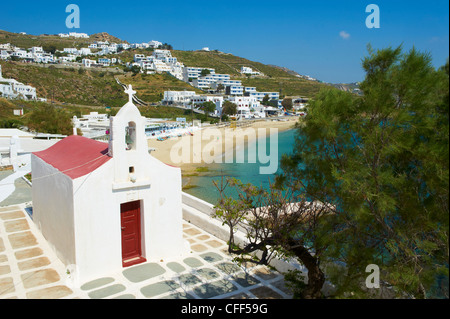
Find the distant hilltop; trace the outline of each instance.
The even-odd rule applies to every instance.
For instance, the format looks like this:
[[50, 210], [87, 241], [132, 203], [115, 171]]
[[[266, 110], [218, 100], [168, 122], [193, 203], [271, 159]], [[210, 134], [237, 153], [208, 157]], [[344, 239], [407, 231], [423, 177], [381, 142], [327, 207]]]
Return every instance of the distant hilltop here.
[[314, 78], [307, 75], [302, 75], [296, 72], [285, 67], [282, 67], [274, 65], [269, 65], [269, 66], [280, 69], [289, 74], [306, 80], [313, 81], [322, 82]]
[[106, 32], [100, 32], [102, 33], [97, 33], [90, 36], [90, 39], [96, 41], [101, 41], [105, 42], [107, 41], [110, 43], [127, 43], [129, 42], [120, 39], [111, 35]]

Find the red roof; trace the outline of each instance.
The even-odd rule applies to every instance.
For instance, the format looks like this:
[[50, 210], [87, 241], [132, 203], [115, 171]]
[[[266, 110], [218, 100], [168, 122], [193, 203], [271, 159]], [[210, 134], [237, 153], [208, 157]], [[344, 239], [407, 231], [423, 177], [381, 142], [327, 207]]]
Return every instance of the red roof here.
[[97, 141], [79, 136], [74, 135], [66, 138], [44, 151], [33, 153], [35, 155], [72, 179], [76, 179], [86, 175], [94, 171], [111, 159], [111, 157], [107, 155], [108, 151], [108, 145], [102, 142]]

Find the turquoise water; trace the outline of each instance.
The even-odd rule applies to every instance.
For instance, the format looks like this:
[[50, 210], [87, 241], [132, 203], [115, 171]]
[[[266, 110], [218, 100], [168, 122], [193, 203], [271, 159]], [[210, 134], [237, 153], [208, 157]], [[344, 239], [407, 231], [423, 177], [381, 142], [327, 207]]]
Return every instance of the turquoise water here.
[[[209, 172], [204, 175], [196, 177], [192, 177], [190, 184], [198, 186], [185, 191], [188, 193], [215, 205], [219, 197], [219, 193], [216, 187], [214, 186], [213, 181], [220, 183], [222, 176], [226, 177], [233, 177], [240, 180], [244, 183], [251, 183], [256, 186], [269, 187], [269, 180], [273, 181], [275, 173], [269, 175], [261, 174], [260, 167], [268, 167], [270, 163], [262, 163], [258, 161], [258, 156], [256, 163], [249, 163], [247, 154], [255, 150], [258, 155], [258, 146], [262, 141], [248, 145], [244, 150], [238, 150], [238, 152], [245, 151], [245, 159], [244, 163], [237, 163], [236, 160], [232, 163], [214, 164], [208, 166]], [[277, 165], [283, 153], [291, 154], [294, 144], [295, 130], [289, 130], [278, 133], [278, 144]], [[270, 155], [270, 139], [275, 137], [270, 136], [266, 138], [266, 154]], [[277, 172], [280, 172], [279, 164]]]

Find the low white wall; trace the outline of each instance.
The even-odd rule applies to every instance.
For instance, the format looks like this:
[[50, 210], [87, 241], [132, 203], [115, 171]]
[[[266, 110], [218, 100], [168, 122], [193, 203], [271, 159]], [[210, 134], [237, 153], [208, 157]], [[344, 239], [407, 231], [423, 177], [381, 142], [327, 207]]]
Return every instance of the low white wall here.
[[[202, 229], [227, 243], [229, 239], [229, 227], [226, 225], [222, 225], [221, 221], [212, 217], [215, 210], [213, 205], [196, 197], [183, 192], [182, 194], [183, 208], [183, 219], [188, 222]], [[277, 269], [281, 274], [290, 270], [298, 269], [306, 272], [306, 269], [294, 261], [290, 262], [275, 258], [271, 261], [270, 265]], [[248, 242], [245, 233], [238, 230], [234, 235], [235, 243], [239, 245], [243, 245]], [[259, 252], [257, 255], [260, 256]]]

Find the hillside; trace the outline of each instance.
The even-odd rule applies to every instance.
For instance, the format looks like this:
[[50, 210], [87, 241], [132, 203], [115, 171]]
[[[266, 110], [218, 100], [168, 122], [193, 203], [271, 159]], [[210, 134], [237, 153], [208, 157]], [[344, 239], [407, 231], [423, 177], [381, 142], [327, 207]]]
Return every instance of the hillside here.
[[42, 97], [62, 103], [67, 103], [90, 106], [122, 106], [127, 100], [122, 89], [116, 82], [112, 73], [104, 71], [79, 71], [73, 68], [56, 68], [53, 66], [45, 67], [37, 66], [15, 62], [1, 62], [3, 73], [3, 77], [16, 79], [18, 81], [32, 86], [36, 88], [38, 97]]
[[[4, 76], [36, 87], [38, 96], [64, 103], [93, 106], [121, 106], [126, 100], [120, 86], [115, 82], [114, 75], [106, 69], [91, 69], [80, 71], [73, 67], [59, 68], [52, 66], [43, 67], [15, 62], [1, 62]], [[244, 86], [256, 87], [259, 92], [272, 91], [281, 92], [282, 96], [299, 96], [313, 97], [325, 84], [300, 78], [285, 68], [269, 65], [253, 61], [227, 53], [216, 51], [207, 52], [203, 51], [187, 51], [173, 50], [171, 54], [187, 66], [215, 68], [217, 73], [230, 74], [233, 79], [241, 80]], [[61, 50], [66, 47], [84, 47], [95, 41], [123, 42], [121, 40], [104, 32], [91, 35], [89, 39], [61, 38], [56, 35], [23, 35], [0, 30], [0, 43], [10, 43], [22, 48], [29, 48], [33, 46], [51, 47]], [[137, 92], [138, 97], [147, 102], [153, 103], [161, 101], [165, 90], [191, 90], [201, 93], [203, 92], [167, 74], [149, 75], [140, 74], [133, 76], [129, 74], [119, 76], [122, 82], [128, 84], [133, 84]], [[123, 51], [119, 54], [109, 56], [119, 58], [125, 62], [132, 62], [135, 53], [151, 55], [152, 49]], [[241, 75], [240, 70], [243, 65], [264, 73], [263, 77], [250, 77]]]
[[[273, 91], [280, 92], [284, 95], [291, 96], [298, 95], [308, 97], [313, 97], [322, 88], [327, 85], [318, 82], [301, 79], [287, 69], [271, 65], [267, 65], [230, 54], [217, 51], [212, 51], [208, 52], [202, 51], [182, 51], [174, 50], [171, 54], [187, 66], [192, 67], [205, 67], [214, 68], [217, 73], [226, 74], [230, 74], [233, 79], [242, 80], [242, 85], [256, 87], [259, 92], [268, 91]], [[246, 66], [263, 73], [265, 77], [258, 77], [253, 78], [241, 75], [240, 70], [242, 66]]]
[[127, 42], [122, 40], [105, 32], [100, 32], [102, 33], [97, 33], [90, 36], [90, 40], [92, 40], [92, 42], [97, 41], [103, 41], [103, 42], [107, 41], [110, 43], [124, 43], [122, 42], [129, 43]]
[[24, 35], [0, 30], [0, 44], [4, 44], [9, 43], [21, 48], [30, 48], [36, 46], [45, 48], [54, 47], [58, 50], [62, 50], [65, 48], [73, 47], [77, 48], [86, 47], [90, 44], [96, 41], [106, 41], [118, 43], [126, 42], [105, 32], [95, 34], [91, 35], [89, 39], [79, 38], [62, 38], [57, 35]]
[[36, 46], [46, 48], [50, 51], [48, 48], [53, 48], [57, 50], [63, 50], [64, 48], [73, 47], [79, 48], [86, 47], [94, 41], [90, 39], [61, 38], [56, 35], [23, 35], [0, 30], [0, 44], [4, 44], [9, 43], [18, 47], [23, 48], [30, 48]]
[[169, 90], [176, 91], [194, 91], [200, 94], [204, 93], [204, 92], [191, 86], [184, 82], [177, 79], [169, 74], [141, 74], [133, 75], [130, 73], [118, 76], [119, 80], [123, 83], [128, 84], [132, 84], [134, 90], [136, 90], [138, 97], [146, 102], [153, 103], [160, 102], [164, 96], [164, 92]]

